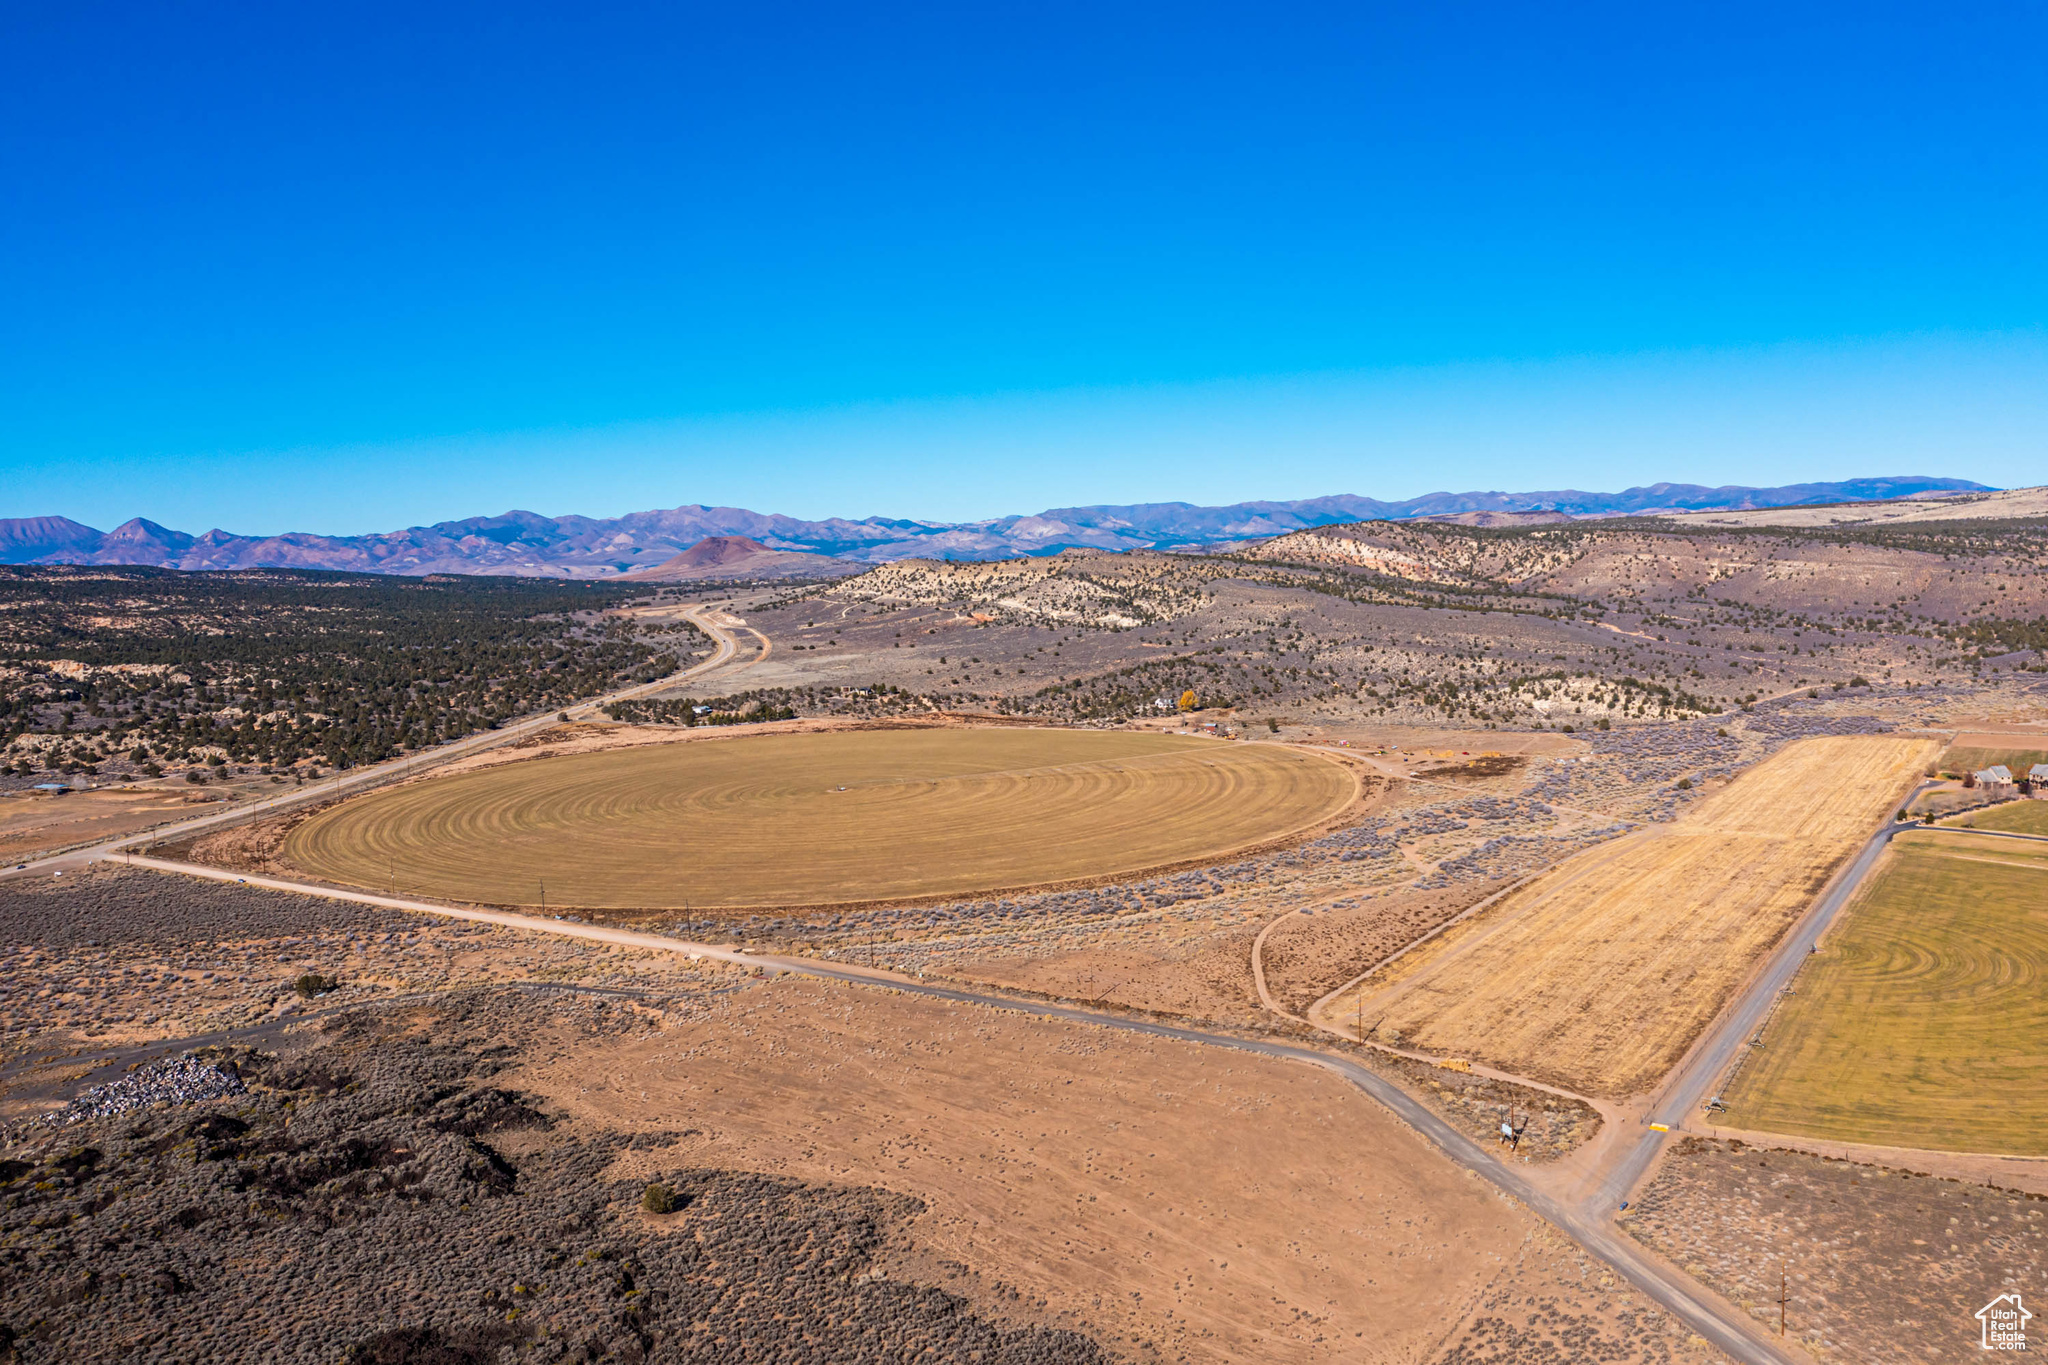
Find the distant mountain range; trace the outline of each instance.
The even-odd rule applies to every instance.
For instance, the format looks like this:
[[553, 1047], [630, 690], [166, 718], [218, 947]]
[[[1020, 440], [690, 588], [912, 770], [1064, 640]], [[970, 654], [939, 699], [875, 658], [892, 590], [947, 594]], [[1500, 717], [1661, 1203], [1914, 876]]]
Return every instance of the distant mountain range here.
[[1987, 486], [1963, 480], [1905, 476], [1759, 488], [1661, 483], [1610, 494], [1578, 491], [1436, 493], [1393, 503], [1352, 495], [1210, 507], [1179, 503], [1065, 508], [964, 524], [886, 518], [806, 520], [739, 509], [693, 505], [602, 519], [515, 511], [372, 535], [339, 537], [300, 533], [253, 537], [215, 529], [197, 537], [138, 518], [105, 533], [60, 516], [0, 520], [0, 563], [136, 564], [191, 570], [288, 567], [401, 574], [456, 573], [601, 578], [657, 566], [709, 537], [746, 537], [770, 549], [828, 556], [858, 565], [912, 558], [992, 559], [1047, 554], [1074, 547], [1183, 549], [1266, 538], [1318, 526], [1378, 519], [1452, 518], [1488, 522], [1477, 514], [1552, 513], [1571, 518], [1820, 504], [1985, 491]]

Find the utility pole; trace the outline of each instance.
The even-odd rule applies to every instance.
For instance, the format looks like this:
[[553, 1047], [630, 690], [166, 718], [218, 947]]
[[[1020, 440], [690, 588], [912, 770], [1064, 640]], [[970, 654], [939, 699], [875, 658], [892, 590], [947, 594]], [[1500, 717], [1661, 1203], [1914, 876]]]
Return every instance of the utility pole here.
[[1781, 1289], [1778, 1304], [1780, 1311], [1779, 1335], [1784, 1337], [1786, 1328], [1786, 1320], [1785, 1315], [1788, 1296], [1785, 1272], [1781, 1268]]
[[540, 907], [543, 914], [546, 914], [545, 889], [545, 884], [544, 879], [540, 879]]

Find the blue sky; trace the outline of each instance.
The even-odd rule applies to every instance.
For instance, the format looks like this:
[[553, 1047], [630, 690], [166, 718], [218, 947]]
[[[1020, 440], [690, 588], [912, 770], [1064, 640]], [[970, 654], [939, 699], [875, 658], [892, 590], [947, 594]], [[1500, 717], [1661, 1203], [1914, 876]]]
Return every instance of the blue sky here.
[[2048, 294], [2042, 10], [1988, 5], [1961, 17], [1895, 8], [1657, 7], [555, 6], [8, 6], [0, 33], [0, 516], [62, 513], [103, 526], [137, 513], [189, 529], [362, 531], [519, 506], [596, 515], [697, 500], [796, 513], [970, 518], [1072, 503], [1693, 482], [1768, 482], [1918, 471], [2006, 484], [2043, 481]]

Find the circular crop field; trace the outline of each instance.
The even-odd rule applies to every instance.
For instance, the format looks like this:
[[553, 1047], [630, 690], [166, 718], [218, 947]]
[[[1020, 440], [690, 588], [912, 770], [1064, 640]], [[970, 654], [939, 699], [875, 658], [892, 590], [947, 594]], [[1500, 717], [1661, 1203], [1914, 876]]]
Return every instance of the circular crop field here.
[[770, 735], [676, 743], [515, 763], [370, 794], [306, 821], [286, 840], [285, 857], [308, 872], [346, 883], [491, 904], [536, 905], [556, 906], [601, 909], [735, 908], [900, 900], [1103, 878], [1221, 856], [1288, 836], [1338, 813], [1357, 791], [1348, 769], [1316, 755], [1281, 748], [1159, 735], [1023, 729], [932, 729]]

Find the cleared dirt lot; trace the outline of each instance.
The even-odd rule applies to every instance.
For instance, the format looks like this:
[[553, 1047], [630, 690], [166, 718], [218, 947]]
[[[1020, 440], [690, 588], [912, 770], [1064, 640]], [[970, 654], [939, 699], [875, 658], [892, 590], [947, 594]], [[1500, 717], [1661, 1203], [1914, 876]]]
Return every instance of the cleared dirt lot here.
[[2048, 1201], [2037, 1195], [1777, 1149], [1693, 1138], [1678, 1143], [1622, 1224], [1629, 1232], [1775, 1329], [1780, 1271], [1788, 1275], [1787, 1333], [1823, 1361], [1855, 1365], [1928, 1365], [1984, 1358], [1974, 1312], [2004, 1292], [2036, 1292], [2048, 1263]]
[[862, 903], [1086, 880], [1225, 855], [1290, 836], [1337, 814], [1358, 797], [1359, 781], [1339, 762], [1287, 749], [1157, 735], [1014, 729], [844, 731], [663, 745], [511, 764], [369, 795], [311, 819], [290, 833], [284, 855], [307, 871], [341, 881], [504, 905], [547, 904], [601, 909], [696, 908]]
[[[1846, 856], [1860, 844], [1936, 750], [1931, 740], [1841, 736], [1795, 743], [1708, 798], [1673, 825], [1646, 830], [1568, 861], [1543, 879], [1365, 981], [1362, 1014], [1380, 1022], [1380, 1036], [1418, 1048], [1484, 1060], [1501, 1069], [1596, 1096], [1616, 1098], [1640, 1091], [1666, 1072], [1749, 972], [1756, 957], [1776, 942]], [[1324, 1005], [1321, 1018], [1330, 1024], [1357, 1019], [1361, 1002], [1348, 991]]]
[[23, 861], [44, 852], [139, 832], [155, 825], [204, 813], [196, 807], [217, 799], [201, 789], [187, 789], [190, 794], [158, 787], [141, 789], [70, 792], [62, 795], [18, 794], [0, 795], [0, 866]]
[[1728, 1095], [1727, 1126], [1856, 1142], [1954, 1151], [2048, 1155], [2048, 853], [2048, 844], [1927, 833], [1900, 835], [1872, 880], [1809, 961]]
[[940, 970], [947, 979], [1067, 999], [1155, 1011], [1238, 1026], [1259, 1026], [1271, 1020], [1258, 1003], [1250, 969], [1250, 949], [1258, 928], [1250, 926], [1147, 935], [1110, 928], [1086, 947], [1054, 952], [1013, 952], [987, 958], [965, 957], [945, 963]]
[[687, 1130], [677, 1148], [621, 1163], [626, 1173], [679, 1164], [748, 1169], [806, 1182], [879, 1187], [915, 1197], [927, 1210], [897, 1265], [998, 1266], [1012, 1290], [1069, 1320], [1090, 1322], [1104, 1344], [1137, 1360], [1240, 1361], [1706, 1359], [1708, 1352], [1523, 1212], [1457, 1171], [1366, 1097], [1321, 1071], [1076, 1024], [816, 982], [784, 980], [722, 999], [705, 1017], [594, 1055], [577, 1048], [503, 1078], [588, 1125], [622, 1133]]

